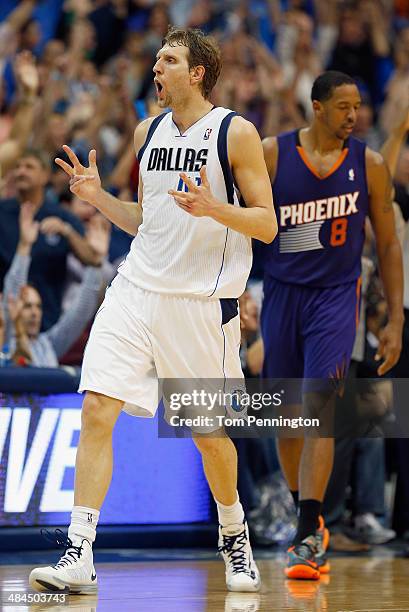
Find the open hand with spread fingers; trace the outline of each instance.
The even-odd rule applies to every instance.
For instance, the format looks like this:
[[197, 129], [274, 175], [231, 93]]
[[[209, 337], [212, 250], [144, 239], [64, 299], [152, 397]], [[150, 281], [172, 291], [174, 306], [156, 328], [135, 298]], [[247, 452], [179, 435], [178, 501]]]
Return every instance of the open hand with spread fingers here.
[[187, 192], [183, 191], [169, 190], [168, 194], [173, 197], [176, 203], [179, 207], [195, 217], [211, 216], [211, 212], [218, 204], [218, 202], [211, 192], [209, 183], [206, 172], [206, 167], [202, 166], [200, 170], [201, 184], [197, 185], [186, 173], [180, 173], [180, 177], [188, 188]]
[[63, 149], [71, 161], [72, 166], [60, 158], [55, 158], [55, 163], [61, 167], [70, 177], [70, 191], [81, 199], [91, 204], [96, 205], [97, 200], [102, 190], [100, 178], [96, 162], [96, 152], [93, 148], [89, 153], [89, 167], [83, 166], [76, 155], [69, 146], [63, 144]]
[[16, 333], [20, 333], [23, 331], [21, 323], [21, 318], [24, 306], [24, 302], [23, 295], [24, 297], [25, 285], [20, 290], [19, 296], [15, 296], [11, 294], [8, 295], [7, 303], [8, 313], [11, 321], [16, 329]]

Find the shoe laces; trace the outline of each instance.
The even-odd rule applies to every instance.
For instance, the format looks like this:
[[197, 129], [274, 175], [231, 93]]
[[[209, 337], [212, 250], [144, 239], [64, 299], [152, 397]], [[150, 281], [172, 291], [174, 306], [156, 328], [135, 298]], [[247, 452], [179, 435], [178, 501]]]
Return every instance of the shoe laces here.
[[64, 554], [56, 565], [52, 566], [56, 569], [75, 563], [81, 557], [83, 548], [82, 544], [79, 546], [75, 546], [70, 538], [64, 534], [64, 533], [61, 529], [57, 529], [52, 533], [45, 529], [41, 529], [41, 534], [47, 541], [51, 542], [56, 546], [64, 549]]
[[324, 538], [324, 529], [320, 530], [317, 530], [316, 533], [315, 537], [316, 545], [317, 552], [314, 554], [323, 554], [324, 552], [323, 546]]
[[307, 561], [310, 561], [312, 556], [313, 558], [317, 554], [318, 550], [316, 539], [306, 538], [299, 544], [295, 546], [295, 551], [298, 556]]
[[232, 535], [222, 534], [223, 540], [223, 545], [218, 548], [218, 552], [227, 554], [232, 567], [233, 573], [237, 573], [244, 572], [248, 573], [249, 571], [248, 563], [246, 557], [247, 534], [245, 528], [244, 530], [238, 534]]

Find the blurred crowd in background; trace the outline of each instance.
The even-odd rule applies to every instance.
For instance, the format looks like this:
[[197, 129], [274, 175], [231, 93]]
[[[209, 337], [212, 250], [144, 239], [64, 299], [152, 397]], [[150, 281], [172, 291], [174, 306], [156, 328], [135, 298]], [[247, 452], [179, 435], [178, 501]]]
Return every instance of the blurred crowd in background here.
[[[138, 121], [158, 113], [152, 77], [153, 60], [170, 23], [181, 27], [198, 27], [216, 37], [222, 49], [223, 69], [211, 99], [215, 104], [230, 107], [254, 123], [262, 137], [301, 127], [311, 119], [310, 91], [314, 79], [326, 69], [340, 70], [356, 78], [363, 100], [354, 134], [377, 151], [394, 132], [403, 144], [394, 169], [396, 220], [404, 250], [406, 279], [409, 274], [409, 148], [405, 143], [409, 124], [409, 0], [164, 0], [2, 0], [0, 7], [0, 279], [3, 306], [0, 310], [1, 365], [55, 367], [61, 364], [80, 366], [91, 321], [120, 262], [128, 252], [132, 237], [113, 226], [92, 207], [70, 194], [67, 175], [54, 163], [54, 157], [67, 158], [61, 146], [68, 143], [85, 165], [91, 148], [95, 148], [104, 188], [126, 201], [137, 200], [138, 167], [133, 146], [133, 132]], [[327, 504], [327, 518], [340, 537], [338, 546], [347, 550], [392, 540], [396, 533], [385, 526], [391, 504], [385, 503], [385, 482], [391, 490], [389, 472], [393, 472], [397, 491], [394, 522], [401, 536], [409, 531], [409, 476], [405, 475], [409, 458], [406, 440], [386, 446], [381, 438], [353, 440], [348, 448], [341, 447], [336, 465], [345, 467], [341, 475], [336, 472], [338, 487]], [[240, 487], [259, 543], [276, 543], [288, 537], [291, 501], [277, 474], [278, 465], [272, 444], [257, 442], [238, 444], [242, 465]], [[376, 376], [376, 365], [373, 359], [386, 311], [369, 229], [363, 265], [365, 293], [352, 371], [354, 376]], [[259, 333], [263, 255], [261, 245], [255, 243], [253, 268], [246, 295], [248, 318], [243, 332], [242, 361], [247, 376], [259, 376], [264, 352]], [[405, 287], [406, 322], [403, 357], [396, 375], [409, 377], [409, 283]], [[392, 410], [392, 393], [387, 381], [384, 391], [388, 410]]]

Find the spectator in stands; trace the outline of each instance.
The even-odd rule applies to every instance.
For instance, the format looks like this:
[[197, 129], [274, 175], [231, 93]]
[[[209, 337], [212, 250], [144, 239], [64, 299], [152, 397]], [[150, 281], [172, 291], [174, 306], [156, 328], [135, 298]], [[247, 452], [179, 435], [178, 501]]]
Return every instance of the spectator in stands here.
[[409, 22], [408, 25], [402, 29], [396, 38], [394, 55], [395, 63], [393, 72], [386, 88], [387, 97], [380, 114], [380, 122], [385, 133], [389, 134], [391, 128], [395, 126], [396, 118], [400, 116], [407, 109], [409, 85]]
[[96, 311], [102, 282], [101, 265], [107, 254], [109, 241], [109, 232], [105, 233], [105, 237], [100, 234], [97, 245], [98, 253], [98, 267], [87, 267], [79, 294], [69, 310], [46, 332], [40, 333], [42, 314], [42, 302], [40, 292], [33, 286], [27, 284], [29, 267], [31, 262], [31, 251], [37, 240], [41, 224], [34, 220], [35, 210], [34, 205], [26, 203], [21, 205], [19, 217], [19, 240], [16, 253], [4, 281], [4, 296], [7, 303], [6, 314], [7, 343], [11, 352], [13, 362], [17, 364], [28, 364], [38, 367], [57, 367], [59, 359], [75, 341]]
[[72, 250], [83, 263], [95, 265], [97, 258], [95, 251], [83, 236], [84, 232], [82, 225], [76, 217], [45, 197], [45, 188], [49, 178], [49, 166], [47, 158], [40, 152], [28, 149], [20, 158], [16, 167], [13, 181], [17, 197], [0, 200], [0, 282], [2, 283], [16, 250], [19, 237], [19, 214], [21, 205], [28, 201], [35, 207], [35, 220], [41, 222], [38, 237], [34, 246], [29, 275], [29, 279], [40, 291], [43, 302], [43, 326], [46, 330], [59, 319], [62, 297], [66, 273], [66, 262], [68, 253]]
[[354, 136], [365, 142], [371, 148], [375, 150], [379, 150], [383, 142], [383, 139], [379, 129], [375, 126], [374, 117], [374, 107], [368, 102], [363, 102], [361, 105], [357, 114], [357, 120], [354, 129]]
[[382, 59], [388, 57], [390, 53], [390, 47], [387, 34], [388, 21], [385, 16], [383, 7], [378, 0], [365, 0], [353, 7], [347, 7], [342, 10], [338, 40], [333, 53], [329, 68], [349, 74], [360, 83], [362, 88], [366, 89], [373, 102], [378, 102], [378, 92], [380, 73], [379, 66]]
[[0, 25], [0, 77], [3, 73], [7, 59], [14, 55], [18, 46], [18, 39], [21, 31], [30, 18], [38, 0], [22, 0]]
[[[33, 130], [35, 117], [35, 110], [38, 99], [39, 77], [34, 58], [28, 51], [19, 54], [14, 63], [15, 75], [17, 83], [17, 103], [15, 113], [13, 117], [7, 117], [4, 113], [0, 118], [4, 120], [0, 124], [0, 178], [6, 174], [14, 165], [21, 154], [28, 144], [31, 135]], [[5, 129], [5, 135], [2, 139], [1, 134]]]

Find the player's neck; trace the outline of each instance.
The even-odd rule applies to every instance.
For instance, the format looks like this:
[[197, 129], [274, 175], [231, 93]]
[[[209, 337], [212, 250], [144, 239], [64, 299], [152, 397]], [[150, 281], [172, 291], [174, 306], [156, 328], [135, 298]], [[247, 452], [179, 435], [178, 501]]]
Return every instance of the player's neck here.
[[344, 141], [340, 139], [335, 135], [326, 130], [320, 125], [319, 127], [314, 121], [311, 126], [302, 131], [302, 136], [305, 148], [318, 152], [320, 154], [326, 154], [332, 151], [343, 148]]
[[180, 107], [172, 108], [172, 118], [182, 135], [185, 132], [195, 123], [211, 111], [214, 105], [209, 100], [205, 100], [201, 95], [200, 98], [192, 100]]

